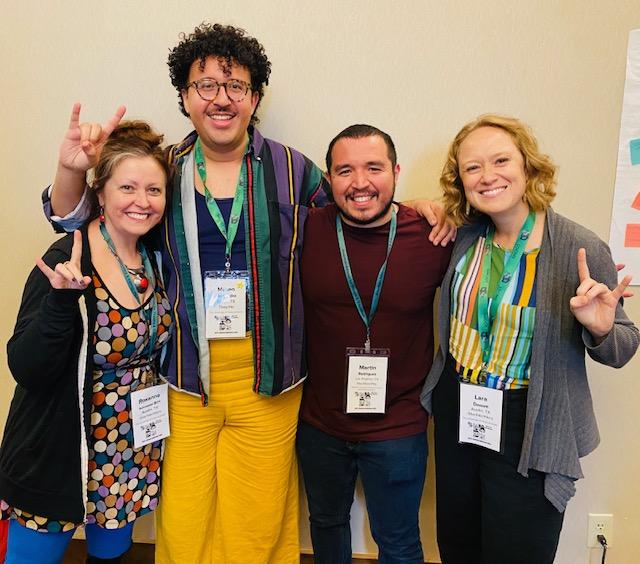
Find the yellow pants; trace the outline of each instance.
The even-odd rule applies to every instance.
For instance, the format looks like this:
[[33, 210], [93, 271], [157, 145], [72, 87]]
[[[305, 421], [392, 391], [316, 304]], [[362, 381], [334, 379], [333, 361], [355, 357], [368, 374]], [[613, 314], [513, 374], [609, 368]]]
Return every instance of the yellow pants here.
[[299, 564], [298, 511], [298, 478], [294, 444], [301, 394], [301, 387], [274, 398], [259, 396], [252, 391], [253, 367], [251, 338], [241, 340], [211, 341], [211, 385], [209, 407], [202, 407], [199, 398], [171, 390], [169, 396], [171, 435], [167, 440], [162, 472], [161, 500], [156, 515], [156, 564]]

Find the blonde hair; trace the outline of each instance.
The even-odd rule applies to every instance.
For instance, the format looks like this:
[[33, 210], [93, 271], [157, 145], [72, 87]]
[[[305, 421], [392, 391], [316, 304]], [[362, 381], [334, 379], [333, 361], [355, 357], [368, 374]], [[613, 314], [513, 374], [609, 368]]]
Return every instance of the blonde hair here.
[[556, 194], [556, 174], [557, 168], [549, 156], [540, 152], [537, 140], [528, 126], [516, 118], [491, 114], [484, 114], [464, 126], [457, 134], [450, 146], [440, 178], [440, 185], [443, 191], [443, 199], [446, 213], [458, 226], [470, 222], [482, 214], [471, 207], [466, 198], [460, 175], [458, 157], [460, 146], [470, 133], [482, 127], [492, 127], [501, 129], [509, 134], [523, 157], [526, 180], [524, 200], [532, 210], [539, 211], [548, 208]]

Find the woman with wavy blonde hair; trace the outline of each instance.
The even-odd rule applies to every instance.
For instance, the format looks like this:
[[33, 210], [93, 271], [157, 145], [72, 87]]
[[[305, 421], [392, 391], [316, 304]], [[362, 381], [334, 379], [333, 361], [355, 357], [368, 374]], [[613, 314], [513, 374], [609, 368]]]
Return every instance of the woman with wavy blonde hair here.
[[619, 283], [609, 249], [595, 234], [554, 212], [550, 205], [555, 195], [556, 169], [550, 158], [542, 153], [531, 130], [516, 118], [487, 114], [465, 125], [451, 143], [441, 177], [446, 211], [460, 227], [447, 274], [443, 280], [440, 310], [440, 346], [422, 392], [422, 403], [435, 417], [436, 481], [438, 542], [443, 564], [464, 564], [475, 561], [497, 564], [551, 564], [554, 559], [566, 505], [575, 492], [575, 481], [582, 477], [580, 458], [595, 449], [599, 439], [585, 368], [585, 352], [598, 362], [618, 368], [626, 363], [638, 348], [639, 332], [623, 311], [621, 299], [631, 278], [627, 276]]
[[463, 141], [473, 132], [481, 128], [490, 127], [499, 129], [510, 135], [515, 145], [522, 156], [526, 180], [524, 200], [533, 210], [540, 211], [546, 209], [556, 196], [556, 167], [549, 157], [539, 150], [537, 141], [529, 127], [514, 118], [492, 114], [484, 114], [467, 124], [459, 131], [450, 146], [440, 180], [444, 195], [444, 201], [448, 215], [455, 220], [457, 226], [463, 225], [482, 212], [471, 207], [466, 200], [458, 163], [458, 152]]

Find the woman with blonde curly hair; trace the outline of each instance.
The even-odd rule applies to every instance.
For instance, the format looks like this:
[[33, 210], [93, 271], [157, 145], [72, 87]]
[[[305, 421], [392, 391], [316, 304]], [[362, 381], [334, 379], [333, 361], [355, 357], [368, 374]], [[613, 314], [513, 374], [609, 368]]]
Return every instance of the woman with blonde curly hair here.
[[623, 311], [621, 299], [631, 278], [627, 276], [619, 283], [609, 249], [595, 234], [554, 212], [550, 205], [555, 195], [556, 168], [549, 157], [541, 153], [530, 129], [517, 119], [487, 114], [465, 125], [452, 141], [441, 177], [446, 210], [460, 228], [447, 274], [443, 280], [440, 310], [440, 346], [423, 390], [422, 403], [435, 418], [436, 480], [438, 542], [443, 564], [465, 564], [472, 561], [496, 564], [551, 564], [554, 559], [566, 505], [575, 492], [575, 481], [582, 477], [580, 458], [595, 449], [599, 440], [585, 368], [585, 351], [597, 362], [618, 368], [626, 363], [638, 348], [639, 332]]

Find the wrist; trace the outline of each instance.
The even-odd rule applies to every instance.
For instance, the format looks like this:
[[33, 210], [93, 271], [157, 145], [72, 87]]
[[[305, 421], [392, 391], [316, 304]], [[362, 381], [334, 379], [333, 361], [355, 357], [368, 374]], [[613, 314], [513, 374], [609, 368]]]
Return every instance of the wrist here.
[[610, 332], [610, 328], [608, 331], [604, 332], [599, 332], [593, 331], [588, 329], [589, 333], [590, 334], [594, 344], [596, 346], [600, 345], [606, 338], [609, 334]]
[[56, 176], [63, 176], [66, 178], [80, 178], [84, 179], [87, 171], [83, 169], [79, 169], [71, 165], [68, 165], [60, 161], [59, 160], [56, 172]]

